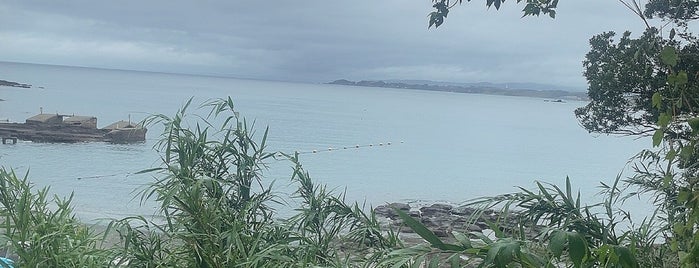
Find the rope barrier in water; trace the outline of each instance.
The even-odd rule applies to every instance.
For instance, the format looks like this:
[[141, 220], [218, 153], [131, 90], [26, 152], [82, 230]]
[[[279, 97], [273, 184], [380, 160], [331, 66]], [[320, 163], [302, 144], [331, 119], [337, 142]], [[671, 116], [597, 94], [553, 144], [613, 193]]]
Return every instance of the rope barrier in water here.
[[[395, 143], [388, 141], [390, 142], [371, 143], [362, 145], [358, 144], [353, 145], [349, 146], [331, 147], [321, 150], [317, 149], [301, 151], [295, 151], [298, 155], [309, 154], [327, 153], [329, 152], [347, 150], [355, 150], [364, 148], [368, 148], [385, 147], [393, 145]], [[122, 172], [118, 173], [101, 175], [83, 176], [74, 178], [78, 180], [91, 179], [98, 179], [111, 177], [124, 176], [127, 178], [130, 176], [136, 174], [133, 172]], [[282, 157], [284, 154], [280, 153], [275, 156]], [[404, 143], [404, 141], [400, 141], [400, 145]]]
[[[381, 143], [373, 144], [375, 143], [365, 144], [363, 145], [357, 144], [349, 146], [333, 147], [329, 147], [326, 149], [317, 149], [302, 151], [298, 150], [294, 152], [299, 155], [308, 154], [326, 153], [328, 152], [346, 150], [354, 150], [362, 148], [370, 148], [377, 147], [390, 146], [394, 144], [390, 141], [385, 143]], [[400, 141], [401, 145], [405, 141]], [[280, 156], [282, 155], [277, 155]]]
[[122, 175], [125, 175], [125, 177], [128, 177], [134, 173], [128, 172], [122, 172], [120, 173], [110, 174], [104, 175], [100, 175], [88, 176], [78, 177], [76, 178], [77, 180], [88, 179], [104, 178], [109, 177], [114, 177]]

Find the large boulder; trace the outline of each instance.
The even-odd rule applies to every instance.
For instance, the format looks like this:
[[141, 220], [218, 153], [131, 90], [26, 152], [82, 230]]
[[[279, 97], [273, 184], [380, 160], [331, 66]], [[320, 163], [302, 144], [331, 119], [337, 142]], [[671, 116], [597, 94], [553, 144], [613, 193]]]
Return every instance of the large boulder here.
[[390, 219], [395, 220], [399, 218], [397, 213], [396, 213], [394, 209], [397, 209], [407, 213], [410, 213], [410, 206], [409, 204], [401, 203], [391, 203], [391, 204], [376, 206], [378, 207], [374, 208], [374, 212], [379, 216], [390, 218]]
[[447, 216], [451, 214], [452, 206], [447, 204], [434, 204], [427, 207], [424, 207], [420, 208], [420, 210], [422, 217], [442, 217]]

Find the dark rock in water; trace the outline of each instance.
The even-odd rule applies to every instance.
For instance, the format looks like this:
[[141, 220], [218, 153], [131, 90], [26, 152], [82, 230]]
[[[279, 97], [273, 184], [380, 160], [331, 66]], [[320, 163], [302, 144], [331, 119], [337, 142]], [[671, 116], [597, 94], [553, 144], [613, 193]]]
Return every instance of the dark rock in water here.
[[467, 228], [468, 231], [473, 232], [479, 232], [483, 231], [483, 227], [482, 229], [480, 226], [473, 224], [474, 225], [469, 225]]
[[435, 235], [439, 237], [447, 237], [451, 236], [451, 228], [447, 227], [445, 228], [439, 228], [432, 230]]
[[389, 218], [393, 220], [395, 220], [399, 218], [397, 213], [394, 210], [394, 208], [403, 211], [407, 213], [409, 213], [410, 209], [410, 205], [403, 203], [390, 203], [392, 204], [385, 205], [381, 205], [374, 208], [374, 211], [377, 215]]
[[404, 211], [409, 211], [411, 207], [410, 206], [409, 204], [403, 203], [393, 203], [389, 204], [390, 207], [398, 209]]
[[419, 220], [428, 228], [433, 227], [440, 227], [449, 226], [449, 219], [442, 218], [436, 217], [424, 217]]
[[453, 229], [451, 225], [451, 221], [449, 218], [439, 217], [424, 217], [419, 220], [423, 224], [436, 235], [440, 237], [446, 237], [450, 236]]
[[442, 216], [451, 214], [452, 207], [451, 205], [443, 204], [434, 204], [428, 207], [424, 207], [420, 208], [421, 214], [424, 217], [429, 217]]
[[474, 225], [479, 227], [483, 229], [487, 229], [491, 227], [487, 224], [488, 223], [481, 221], [479, 221], [474, 224]]
[[[392, 219], [389, 222], [389, 228], [393, 228], [403, 233], [415, 233], [412, 229], [406, 226], [391, 207], [396, 207], [407, 213], [412, 217], [417, 220], [439, 237], [452, 237], [452, 231], [463, 233], [476, 232], [481, 232], [492, 229], [487, 223], [495, 223], [498, 229], [506, 233], [517, 234], [520, 230], [518, 226], [521, 217], [518, 213], [510, 211], [506, 214], [500, 211], [496, 211], [491, 209], [480, 211], [475, 208], [462, 206], [456, 207], [446, 204], [434, 204], [411, 211], [408, 204], [397, 203], [387, 204], [375, 208], [376, 215]], [[525, 233], [526, 237], [535, 238], [544, 227], [527, 224], [525, 228]]]
[[402, 232], [400, 233], [415, 233], [415, 231], [413, 229], [406, 226], [403, 226], [400, 231]]
[[27, 84], [25, 84], [9, 81], [4, 80], [0, 80], [0, 86], [18, 87], [23, 88], [31, 88], [31, 85]]
[[451, 213], [455, 215], [466, 216], [471, 216], [477, 210], [471, 207], [464, 206], [460, 206], [458, 207], [452, 208]]

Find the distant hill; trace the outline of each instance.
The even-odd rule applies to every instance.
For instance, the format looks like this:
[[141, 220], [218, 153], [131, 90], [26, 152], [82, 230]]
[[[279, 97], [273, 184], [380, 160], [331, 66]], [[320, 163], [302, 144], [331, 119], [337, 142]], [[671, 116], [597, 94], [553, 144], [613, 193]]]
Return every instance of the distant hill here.
[[385, 82], [396, 83], [417, 84], [421, 85], [423, 84], [434, 85], [457, 86], [480, 86], [513, 89], [545, 90], [560, 90], [572, 92], [585, 92], [586, 88], [569, 87], [557, 85], [538, 83], [516, 82], [490, 83], [492, 82], [461, 83], [459, 82], [447, 82], [427, 80], [384, 80]]
[[462, 83], [440, 82], [425, 80], [390, 80], [384, 81], [378, 80], [370, 81], [366, 80], [357, 82], [341, 79], [326, 83], [329, 84], [371, 87], [396, 88], [424, 90], [466, 93], [496, 95], [534, 97], [553, 99], [580, 100], [587, 100], [587, 94], [583, 91], [573, 90], [571, 87], [564, 90], [559, 87], [549, 85], [532, 83], [490, 83], [486, 82], [476, 83]]

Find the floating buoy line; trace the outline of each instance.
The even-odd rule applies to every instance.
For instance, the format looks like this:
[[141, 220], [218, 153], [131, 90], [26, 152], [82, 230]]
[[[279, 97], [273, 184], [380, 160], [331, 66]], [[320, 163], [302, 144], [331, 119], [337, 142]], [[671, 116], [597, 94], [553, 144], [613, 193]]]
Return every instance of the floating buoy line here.
[[[278, 160], [284, 160], [284, 154], [288, 155], [299, 154], [297, 155], [311, 154], [326, 153], [336, 151], [351, 150], [355, 150], [368, 148], [381, 147], [385, 147], [394, 145], [394, 143], [389, 141], [390, 142], [371, 143], [362, 145], [358, 144], [347, 146], [333, 147], [329, 147], [325, 149], [321, 149], [303, 150], [305, 151], [297, 150], [290, 154], [288, 153], [280, 152], [276, 153], [274, 158]], [[74, 178], [78, 180], [91, 179], [99, 179], [111, 177], [123, 176], [126, 178], [139, 172], [123, 172], [119, 173], [101, 175], [83, 176]], [[405, 142], [400, 140], [399, 144], [403, 144]]]
[[122, 172], [120, 173], [110, 174], [104, 175], [100, 175], [88, 176], [78, 177], [75, 179], [79, 180], [88, 179], [93, 179], [110, 177], [123, 176], [128, 177], [135, 173], [129, 172]]
[[[381, 147], [390, 146], [394, 143], [389, 141], [390, 142], [372, 143], [362, 145], [358, 144], [349, 146], [331, 147], [324, 149], [318, 149], [306, 150], [302, 151], [300, 150], [294, 151], [294, 154], [300, 154], [298, 155], [309, 154], [325, 153], [329, 152], [347, 150], [354, 150], [364, 148]], [[275, 156], [281, 157], [285, 154], [279, 153]], [[401, 145], [405, 141], [400, 141]]]

